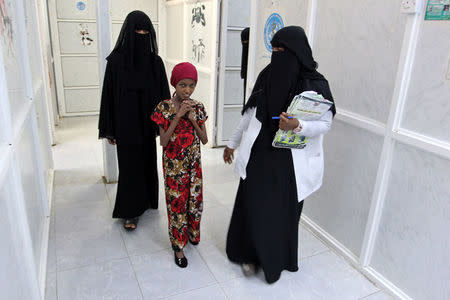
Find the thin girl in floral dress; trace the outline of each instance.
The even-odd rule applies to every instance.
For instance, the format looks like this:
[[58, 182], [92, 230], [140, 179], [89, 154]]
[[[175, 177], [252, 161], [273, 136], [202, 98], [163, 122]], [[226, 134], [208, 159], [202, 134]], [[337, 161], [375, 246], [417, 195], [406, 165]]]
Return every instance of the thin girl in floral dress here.
[[164, 172], [166, 200], [169, 222], [169, 235], [174, 253], [175, 262], [179, 267], [186, 268], [188, 263], [183, 251], [188, 241], [195, 245], [200, 242], [200, 223], [203, 206], [200, 141], [204, 144], [208, 142], [205, 124], [207, 117], [203, 104], [190, 98], [195, 89], [197, 82], [197, 70], [191, 63], [180, 63], [173, 68], [171, 79], [171, 84], [177, 90], [172, 98], [159, 103], [150, 118], [160, 127], [160, 142], [163, 147], [163, 168]]

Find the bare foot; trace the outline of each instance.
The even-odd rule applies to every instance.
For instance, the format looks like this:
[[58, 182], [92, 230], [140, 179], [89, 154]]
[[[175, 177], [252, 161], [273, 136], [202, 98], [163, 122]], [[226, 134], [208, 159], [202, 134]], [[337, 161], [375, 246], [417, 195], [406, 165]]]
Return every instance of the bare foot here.
[[124, 227], [130, 229], [135, 229], [136, 228], [135, 224], [125, 224]]
[[138, 220], [138, 218], [133, 218], [131, 219], [125, 219], [124, 224], [124, 228], [127, 230], [132, 230], [136, 229]]

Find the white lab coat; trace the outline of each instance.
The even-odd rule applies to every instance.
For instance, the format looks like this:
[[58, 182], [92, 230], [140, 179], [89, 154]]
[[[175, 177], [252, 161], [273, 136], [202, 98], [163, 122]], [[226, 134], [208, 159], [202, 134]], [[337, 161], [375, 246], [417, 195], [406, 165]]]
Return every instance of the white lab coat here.
[[[301, 201], [320, 188], [322, 181], [324, 169], [323, 146], [323, 136], [331, 127], [333, 116], [331, 111], [327, 111], [319, 120], [313, 121], [300, 121], [303, 129], [297, 134], [309, 137], [306, 147], [302, 149], [291, 149], [292, 156], [296, 180], [298, 200]], [[235, 167], [235, 171], [244, 181], [246, 177], [246, 168], [249, 160], [252, 147], [258, 135], [261, 128], [261, 123], [256, 117], [256, 108], [251, 108], [246, 110], [239, 123], [227, 146], [232, 149], [239, 148], [236, 156]]]

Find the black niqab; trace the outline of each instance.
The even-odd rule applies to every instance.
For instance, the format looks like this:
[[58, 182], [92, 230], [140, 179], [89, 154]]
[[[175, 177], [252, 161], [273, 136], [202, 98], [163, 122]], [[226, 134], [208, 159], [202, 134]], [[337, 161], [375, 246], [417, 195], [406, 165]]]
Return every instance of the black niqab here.
[[277, 123], [271, 121], [271, 116], [279, 116], [281, 112], [285, 111], [289, 105], [295, 90], [300, 70], [299, 62], [293, 52], [286, 48], [284, 51], [273, 52], [271, 57], [270, 70], [268, 76], [268, 81], [265, 88], [266, 95], [265, 100], [260, 106], [261, 108], [257, 114], [258, 119], [262, 122], [269, 120], [272, 123]]
[[[281, 29], [274, 35], [271, 43], [273, 47], [283, 47], [284, 51], [273, 52], [271, 62], [259, 75], [251, 96], [244, 107], [243, 112], [250, 107], [257, 107], [257, 117], [260, 122], [264, 123], [269, 122], [273, 123], [272, 130], [276, 130], [279, 125], [271, 120], [271, 116], [278, 116], [281, 112], [286, 110], [294, 96], [304, 91], [313, 90], [321, 94], [328, 100], [333, 101], [333, 99], [327, 82], [323, 75], [316, 70], [318, 65], [314, 59], [312, 53], [306, 34], [302, 28], [298, 26], [289, 26]], [[334, 104], [330, 109], [334, 115], [336, 112]]]
[[316, 71], [318, 65], [315, 61], [313, 57], [311, 48], [308, 41], [305, 31], [301, 27], [297, 26], [290, 26], [280, 29], [273, 37], [271, 43], [272, 47], [282, 47], [289, 50], [294, 53], [298, 60], [301, 66], [301, 74], [302, 78], [317, 79], [322, 79], [323, 77], [320, 73]]
[[[143, 11], [134, 11], [129, 13], [125, 20], [115, 46], [111, 53], [107, 58], [108, 62], [106, 70], [102, 94], [102, 101], [99, 124], [99, 137], [113, 137], [124, 143], [142, 143], [143, 139], [153, 135], [153, 131], [158, 132], [156, 127], [149, 117], [153, 110], [159, 102], [170, 97], [166, 74], [164, 65], [158, 53], [155, 31], [149, 17]], [[145, 34], [136, 33], [140, 30], [149, 31]]]
[[[135, 58], [135, 54], [141, 54], [148, 53], [152, 56], [158, 55], [158, 49], [155, 30], [149, 17], [144, 12], [136, 10], [128, 14], [123, 24], [115, 46], [112, 53], [119, 52], [127, 55], [130, 63], [129, 66], [134, 65], [138, 62]], [[136, 30], [145, 30], [150, 33], [142, 35], [136, 33]], [[142, 37], [137, 37], [139, 35]]]
[[[126, 18], [123, 24], [114, 49], [111, 54], [116, 54], [120, 53], [124, 59], [124, 68], [126, 73], [125, 80], [128, 88], [139, 89], [149, 87], [149, 82], [154, 82], [155, 79], [151, 71], [154, 67], [154, 60], [158, 53], [157, 43], [155, 30], [149, 17], [143, 11], [132, 11]], [[144, 30], [149, 32], [146, 34], [136, 33], [137, 30]]]
[[249, 45], [249, 38], [250, 28], [246, 27], [241, 33], [242, 52], [241, 65], [241, 78], [245, 80], [246, 80], [247, 74], [248, 55]]

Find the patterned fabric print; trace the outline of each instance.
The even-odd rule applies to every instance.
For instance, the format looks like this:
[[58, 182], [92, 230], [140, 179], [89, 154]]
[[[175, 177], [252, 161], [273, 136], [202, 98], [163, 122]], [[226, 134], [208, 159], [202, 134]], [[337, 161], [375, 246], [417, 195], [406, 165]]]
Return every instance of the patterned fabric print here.
[[[167, 146], [163, 148], [163, 166], [165, 182], [165, 189], [167, 209], [169, 222], [169, 235], [172, 247], [176, 252], [182, 250], [187, 243], [189, 238], [195, 242], [200, 242], [200, 223], [203, 207], [201, 155], [200, 148], [200, 141], [191, 122], [187, 119], [181, 118], [173, 133]], [[153, 121], [166, 131], [170, 125], [170, 122], [175, 118], [176, 110], [174, 105], [171, 100], [165, 100], [159, 103], [151, 117]], [[196, 105], [195, 116], [200, 127], [208, 118], [202, 103], [195, 101]]]

